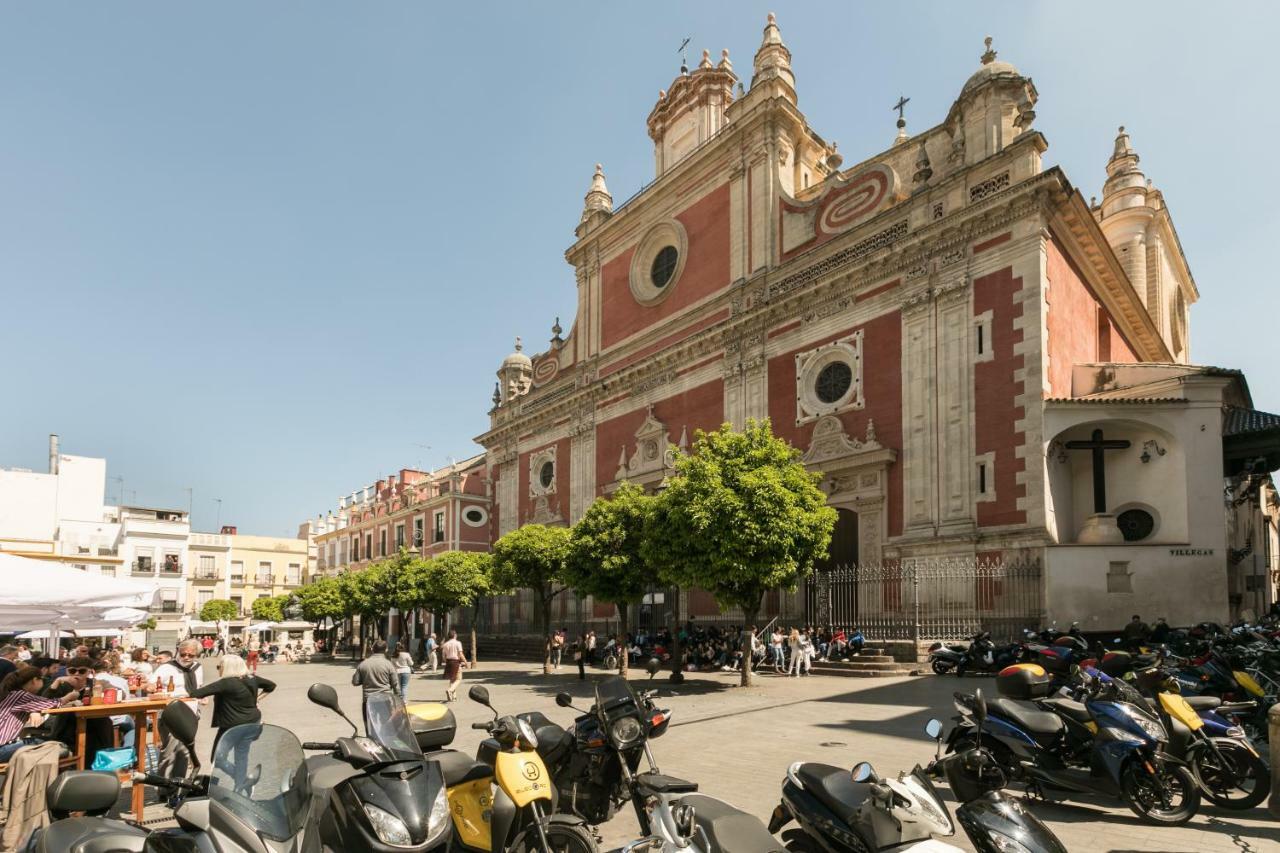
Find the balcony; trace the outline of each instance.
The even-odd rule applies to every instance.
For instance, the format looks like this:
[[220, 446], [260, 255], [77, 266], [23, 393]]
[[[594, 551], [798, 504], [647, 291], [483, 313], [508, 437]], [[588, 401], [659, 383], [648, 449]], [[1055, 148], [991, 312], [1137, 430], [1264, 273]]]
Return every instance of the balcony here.
[[287, 586], [298, 586], [302, 585], [302, 581], [300, 576], [288, 576], [283, 583]]
[[170, 614], [180, 613], [180, 609], [179, 602], [175, 600], [167, 600], [160, 602], [158, 606], [151, 608], [151, 612], [155, 613]]
[[194, 576], [196, 580], [217, 580], [219, 576], [218, 571], [216, 567], [197, 567]]
[[155, 570], [154, 563], [147, 558], [142, 560], [135, 560], [131, 565], [131, 574], [135, 575], [154, 576]]
[[160, 565], [160, 576], [173, 577], [182, 575], [183, 571], [182, 564], [176, 561], [166, 561]]

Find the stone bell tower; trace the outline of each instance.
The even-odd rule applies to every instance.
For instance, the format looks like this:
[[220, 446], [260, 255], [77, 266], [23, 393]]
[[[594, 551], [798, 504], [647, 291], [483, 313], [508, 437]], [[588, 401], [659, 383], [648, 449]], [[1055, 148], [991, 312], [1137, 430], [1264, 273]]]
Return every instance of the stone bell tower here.
[[658, 100], [647, 120], [649, 133], [655, 144], [655, 175], [659, 176], [721, 129], [726, 122], [725, 111], [733, 99], [733, 86], [737, 82], [727, 50], [722, 51], [720, 62], [713, 65], [708, 51], [704, 50], [698, 67], [691, 72], [683, 63], [680, 74], [668, 90], [660, 91]]

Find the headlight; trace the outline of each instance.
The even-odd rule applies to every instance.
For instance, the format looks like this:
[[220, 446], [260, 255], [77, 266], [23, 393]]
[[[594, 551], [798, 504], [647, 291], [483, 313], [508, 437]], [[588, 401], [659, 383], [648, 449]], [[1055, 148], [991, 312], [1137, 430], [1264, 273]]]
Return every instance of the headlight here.
[[538, 740], [532, 727], [527, 720], [517, 718], [517, 726], [520, 737], [531, 749], [536, 749], [538, 745]]
[[450, 814], [446, 790], [442, 785], [433, 803], [429, 816], [428, 822], [427, 843], [429, 844], [441, 835], [450, 826]]
[[1011, 837], [992, 830], [989, 833], [988, 839], [991, 843], [992, 847], [1000, 853], [1032, 853], [1022, 844]]
[[1134, 714], [1129, 717], [1149, 738], [1158, 742], [1168, 742], [1168, 736], [1162, 724], [1139, 714]]
[[412, 840], [406, 825], [401, 819], [374, 805], [364, 804], [364, 809], [379, 840], [385, 844], [405, 847], [412, 846]]
[[913, 774], [903, 777], [902, 782], [915, 794], [916, 801], [927, 816], [937, 824], [945, 828], [944, 834], [949, 835], [955, 831], [946, 808], [941, 802], [932, 786], [927, 780]]
[[643, 736], [643, 730], [639, 721], [633, 717], [629, 716], [615, 721], [611, 727], [611, 735], [617, 747], [625, 747], [631, 745]]

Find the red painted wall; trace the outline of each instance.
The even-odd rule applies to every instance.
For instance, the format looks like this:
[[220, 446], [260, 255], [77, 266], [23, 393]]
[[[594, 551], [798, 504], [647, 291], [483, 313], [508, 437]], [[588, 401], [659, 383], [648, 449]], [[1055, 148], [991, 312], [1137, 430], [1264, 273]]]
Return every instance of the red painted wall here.
[[628, 250], [604, 265], [601, 270], [602, 288], [601, 323], [603, 348], [607, 348], [634, 334], [662, 321], [692, 304], [729, 285], [729, 190], [727, 182], [674, 217], [684, 226], [688, 240], [688, 249], [682, 274], [669, 296], [656, 305], [645, 306], [636, 302], [630, 290], [629, 273], [633, 250]]
[[[682, 429], [687, 428], [688, 440], [692, 446], [695, 429], [711, 430], [719, 428], [724, 420], [723, 397], [724, 393], [722, 380], [717, 379], [662, 400], [654, 404], [654, 416], [668, 427], [671, 443], [678, 442]], [[602, 495], [604, 486], [614, 481], [620, 454], [625, 444], [628, 459], [635, 451], [635, 433], [647, 416], [647, 408], [642, 407], [638, 409], [597, 424], [595, 437], [597, 474], [597, 493]]]
[[[865, 436], [868, 418], [874, 420], [877, 439], [883, 446], [901, 451], [902, 441], [901, 318], [899, 312], [895, 311], [825, 339], [817, 341], [771, 359], [768, 368], [769, 412], [775, 434], [785, 438], [803, 451], [808, 448], [813, 428], [813, 421], [796, 427], [796, 374], [795, 355], [848, 335], [859, 328], [863, 329], [863, 389], [866, 408], [840, 415], [847, 433], [852, 437], [860, 439]], [[889, 535], [900, 535], [902, 530], [903, 481], [901, 463], [889, 466], [887, 505]]]
[[977, 454], [995, 452], [994, 481], [996, 500], [976, 503], [978, 526], [993, 526], [1026, 522], [1025, 511], [1017, 509], [1017, 500], [1025, 494], [1025, 485], [1016, 482], [1017, 473], [1025, 469], [1025, 460], [1018, 457], [1016, 451], [1025, 441], [1025, 434], [1015, 429], [1016, 421], [1025, 416], [1023, 407], [1015, 405], [1017, 395], [1023, 391], [1023, 383], [1014, 380], [1014, 373], [1023, 367], [1024, 356], [1014, 353], [1014, 346], [1023, 339], [1023, 331], [1014, 328], [1014, 321], [1023, 314], [1022, 304], [1014, 299], [1022, 286], [1022, 279], [1014, 279], [1011, 268], [1007, 267], [973, 281], [975, 315], [992, 311], [991, 332], [992, 359], [974, 364], [975, 387], [974, 392], [975, 448]]
[[519, 482], [519, 516], [517, 527], [527, 523], [528, 516], [532, 513], [535, 498], [530, 495], [530, 480], [529, 461], [531, 456], [554, 444], [556, 448], [555, 477], [555, 492], [547, 496], [548, 508], [554, 510], [567, 522], [569, 518], [570, 458], [570, 439], [565, 438], [555, 442], [542, 445], [520, 455], [517, 462]]
[[[1098, 313], [1105, 310], [1076, 267], [1051, 239], [1047, 244], [1046, 270], [1049, 286], [1047, 291], [1048, 371], [1049, 397], [1069, 397], [1071, 393], [1071, 371], [1074, 364], [1099, 361], [1099, 326]], [[1118, 330], [1113, 318], [1108, 317], [1110, 334], [1110, 361], [1138, 362], [1133, 349]]]

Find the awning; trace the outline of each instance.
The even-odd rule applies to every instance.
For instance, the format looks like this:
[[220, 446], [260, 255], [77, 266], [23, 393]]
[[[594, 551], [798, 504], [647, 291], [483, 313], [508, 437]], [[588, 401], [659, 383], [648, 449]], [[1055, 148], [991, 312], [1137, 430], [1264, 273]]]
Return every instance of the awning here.
[[304, 630], [314, 630], [314, 624], [310, 622], [297, 620], [274, 623], [270, 626], [276, 630], [289, 630], [293, 631]]

